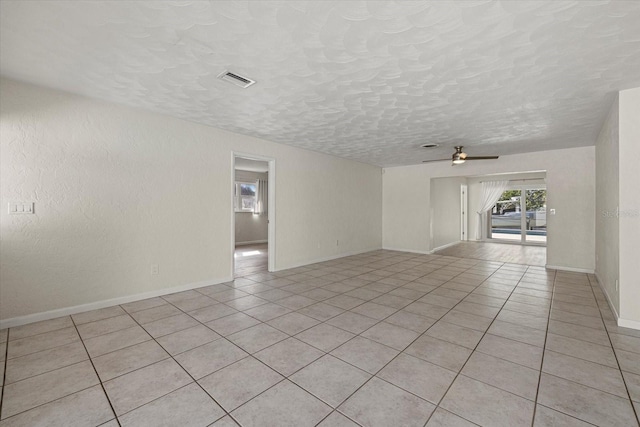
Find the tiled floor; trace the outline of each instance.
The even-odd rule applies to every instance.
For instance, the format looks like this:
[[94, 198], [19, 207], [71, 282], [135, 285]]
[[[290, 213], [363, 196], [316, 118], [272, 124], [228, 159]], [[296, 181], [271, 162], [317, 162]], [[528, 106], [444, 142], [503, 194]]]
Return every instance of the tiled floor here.
[[436, 252], [441, 255], [477, 259], [481, 260], [498, 261], [510, 263], [523, 264], [535, 266], [545, 266], [546, 262], [546, 246], [524, 245], [509, 243], [482, 242], [472, 241], [465, 241]]
[[256, 244], [236, 246], [234, 257], [235, 277], [239, 277], [262, 271], [268, 271], [268, 247], [266, 243], [262, 244]]
[[635, 426], [640, 405], [640, 332], [617, 327], [592, 275], [551, 271], [540, 267], [431, 255], [378, 251], [275, 273], [254, 273], [227, 283], [9, 329], [1, 332], [5, 370], [0, 426], [162, 426], [392, 426]]

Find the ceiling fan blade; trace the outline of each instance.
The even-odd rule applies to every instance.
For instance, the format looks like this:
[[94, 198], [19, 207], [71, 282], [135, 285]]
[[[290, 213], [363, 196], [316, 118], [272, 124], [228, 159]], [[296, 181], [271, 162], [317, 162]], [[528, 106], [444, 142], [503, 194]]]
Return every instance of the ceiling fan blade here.
[[451, 160], [450, 156], [449, 158], [439, 159], [428, 160], [424, 160], [423, 163], [433, 162], [446, 161], [451, 161]]
[[468, 156], [464, 159], [467, 160], [482, 160], [493, 159], [497, 159], [500, 157], [498, 156]]

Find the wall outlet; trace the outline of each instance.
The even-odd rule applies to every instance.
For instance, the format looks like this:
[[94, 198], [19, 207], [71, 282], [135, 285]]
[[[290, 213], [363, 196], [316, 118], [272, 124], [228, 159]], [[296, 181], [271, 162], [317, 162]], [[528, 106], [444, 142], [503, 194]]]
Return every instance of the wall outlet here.
[[151, 274], [154, 275], [158, 275], [159, 273], [159, 265], [157, 264], [152, 264], [151, 267]]
[[8, 213], [12, 215], [17, 214], [35, 214], [35, 202], [9, 202], [8, 207]]

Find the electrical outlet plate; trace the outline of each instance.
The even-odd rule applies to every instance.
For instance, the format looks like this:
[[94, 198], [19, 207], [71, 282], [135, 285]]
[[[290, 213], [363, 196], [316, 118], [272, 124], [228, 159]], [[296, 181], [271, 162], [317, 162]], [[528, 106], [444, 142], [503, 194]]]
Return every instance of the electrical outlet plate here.
[[8, 202], [8, 212], [10, 215], [19, 214], [35, 214], [35, 202]]

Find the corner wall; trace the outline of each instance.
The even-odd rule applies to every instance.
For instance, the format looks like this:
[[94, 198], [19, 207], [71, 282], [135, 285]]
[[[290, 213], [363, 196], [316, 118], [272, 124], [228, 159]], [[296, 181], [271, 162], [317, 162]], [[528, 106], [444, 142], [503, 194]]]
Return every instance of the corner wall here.
[[[593, 272], [595, 264], [595, 147], [586, 147], [503, 156], [496, 160], [466, 163], [460, 166], [453, 167], [447, 162], [431, 164], [386, 168], [383, 175], [383, 248], [425, 252], [429, 252], [430, 194], [430, 179], [442, 177], [487, 175], [501, 173], [516, 173], [524, 171], [546, 171], [547, 195], [547, 207], [556, 209], [556, 215], [547, 218], [548, 239], [547, 248], [547, 262], [549, 266]], [[469, 205], [469, 211], [474, 212], [476, 207]], [[421, 190], [410, 191], [416, 187]]]
[[[183, 120], [111, 104], [1, 78], [0, 129], [1, 202], [0, 217], [0, 316], [2, 320], [88, 304], [115, 299], [231, 280], [232, 151], [276, 158], [276, 270], [381, 247], [381, 168], [237, 134]], [[7, 215], [8, 201], [35, 202], [35, 215]], [[151, 264], [159, 265], [159, 275], [151, 275]]]

